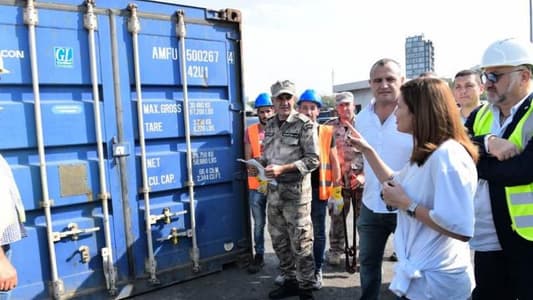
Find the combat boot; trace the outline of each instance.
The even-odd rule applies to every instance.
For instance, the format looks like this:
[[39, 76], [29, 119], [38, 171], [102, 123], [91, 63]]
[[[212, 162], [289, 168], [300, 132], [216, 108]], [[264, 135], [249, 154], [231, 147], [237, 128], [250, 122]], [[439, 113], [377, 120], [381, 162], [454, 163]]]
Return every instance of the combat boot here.
[[313, 300], [316, 298], [314, 298], [312, 289], [300, 289], [299, 292], [299, 299], [302, 300]]
[[268, 295], [270, 299], [282, 299], [290, 297], [297, 296], [301, 293], [298, 287], [298, 283], [295, 279], [291, 279], [289, 280], [285, 280], [285, 281], [282, 286], [272, 291]]
[[258, 272], [263, 268], [264, 264], [264, 260], [263, 255], [259, 254], [256, 254], [253, 261], [252, 262], [249, 266], [247, 270], [249, 274], [254, 274]]

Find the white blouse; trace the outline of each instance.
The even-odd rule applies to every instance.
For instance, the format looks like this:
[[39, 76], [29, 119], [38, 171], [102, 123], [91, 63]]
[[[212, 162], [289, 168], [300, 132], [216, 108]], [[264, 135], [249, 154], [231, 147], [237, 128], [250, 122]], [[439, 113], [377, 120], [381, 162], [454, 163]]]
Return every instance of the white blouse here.
[[21, 223], [25, 221], [25, 212], [19, 192], [9, 165], [2, 155], [0, 155], [0, 245], [6, 245], [21, 239], [26, 234]]
[[[395, 248], [399, 261], [395, 269], [395, 274], [389, 288], [398, 295], [414, 300], [419, 299], [468, 299], [474, 286], [473, 273], [468, 243], [444, 235], [432, 229], [418, 220], [407, 215], [405, 211], [399, 211], [395, 236]], [[472, 237], [474, 230], [474, 205], [473, 200], [477, 185], [477, 175], [476, 166], [466, 150], [456, 140], [448, 140], [436, 149], [422, 166], [408, 163], [395, 177], [395, 181], [401, 185], [411, 200], [430, 210], [429, 216], [436, 224], [449, 231], [460, 235]]]

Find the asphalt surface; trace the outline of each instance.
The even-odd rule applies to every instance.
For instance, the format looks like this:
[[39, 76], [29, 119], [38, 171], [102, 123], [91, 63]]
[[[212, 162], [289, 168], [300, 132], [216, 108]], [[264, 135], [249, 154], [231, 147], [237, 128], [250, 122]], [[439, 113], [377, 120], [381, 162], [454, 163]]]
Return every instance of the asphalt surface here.
[[[225, 266], [222, 271], [184, 282], [178, 283], [174, 285], [131, 298], [137, 300], [149, 300], [192, 299], [196, 300], [221, 299], [253, 300], [260, 299], [268, 299], [268, 292], [277, 287], [274, 283], [274, 279], [278, 274], [278, 259], [273, 251], [269, 233], [265, 232], [265, 267], [258, 274], [247, 274], [245, 263], [233, 263]], [[344, 269], [344, 259], [339, 267], [326, 265], [323, 271], [323, 286], [321, 290], [314, 292], [315, 299], [359, 299], [361, 293], [359, 273], [349, 274]], [[393, 263], [388, 259], [393, 252], [392, 247], [391, 236], [385, 251], [383, 265], [383, 283], [381, 289], [380, 299], [386, 300], [397, 298], [387, 289], [392, 277]], [[350, 232], [352, 227], [350, 222], [348, 227]], [[298, 299], [298, 297], [286, 298], [289, 299]], [[351, 213], [348, 219], [352, 220]]]

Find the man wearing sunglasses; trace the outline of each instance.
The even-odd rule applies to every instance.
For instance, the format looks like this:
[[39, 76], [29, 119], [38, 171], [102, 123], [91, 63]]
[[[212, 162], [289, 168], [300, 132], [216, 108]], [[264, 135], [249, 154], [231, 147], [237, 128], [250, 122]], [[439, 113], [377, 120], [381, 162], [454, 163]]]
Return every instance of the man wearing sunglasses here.
[[533, 44], [515, 39], [505, 39], [493, 43], [485, 51], [481, 61], [482, 79], [489, 103], [480, 107], [471, 114], [465, 124], [475, 142], [479, 145], [480, 157], [477, 168], [479, 181], [475, 199], [475, 231], [470, 243], [475, 252], [474, 262], [475, 266], [476, 287], [473, 292], [472, 299], [533, 299], [533, 219], [533, 106], [531, 102], [533, 97], [532, 69], [533, 63]]
[[263, 152], [259, 161], [265, 168], [266, 176], [276, 179], [276, 184], [269, 183], [267, 195], [267, 207], [268, 229], [272, 240], [272, 244], [280, 263], [281, 274], [285, 279], [282, 286], [269, 293], [269, 299], [281, 299], [298, 295], [302, 299], [313, 299], [312, 289], [315, 282], [313, 251], [313, 232], [311, 216], [311, 206], [312, 194], [310, 173], [318, 167], [319, 163], [317, 133], [312, 122], [307, 116], [297, 113], [294, 109], [296, 91], [294, 83], [288, 80], [275, 82], [271, 87], [272, 98], [276, 115], [269, 119], [265, 127], [265, 137], [263, 143]]

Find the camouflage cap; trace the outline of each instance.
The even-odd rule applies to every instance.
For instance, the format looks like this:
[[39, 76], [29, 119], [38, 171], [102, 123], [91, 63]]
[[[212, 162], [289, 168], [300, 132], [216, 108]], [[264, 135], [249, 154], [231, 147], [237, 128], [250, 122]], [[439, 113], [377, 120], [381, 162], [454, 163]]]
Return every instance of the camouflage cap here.
[[342, 93], [338, 93], [335, 95], [336, 105], [337, 105], [341, 103], [354, 103], [354, 97], [352, 93], [350, 92], [340, 92]]
[[271, 85], [271, 93], [274, 98], [284, 93], [292, 95], [296, 95], [296, 91], [295, 84], [289, 80], [285, 80], [281, 81], [278, 81]]

